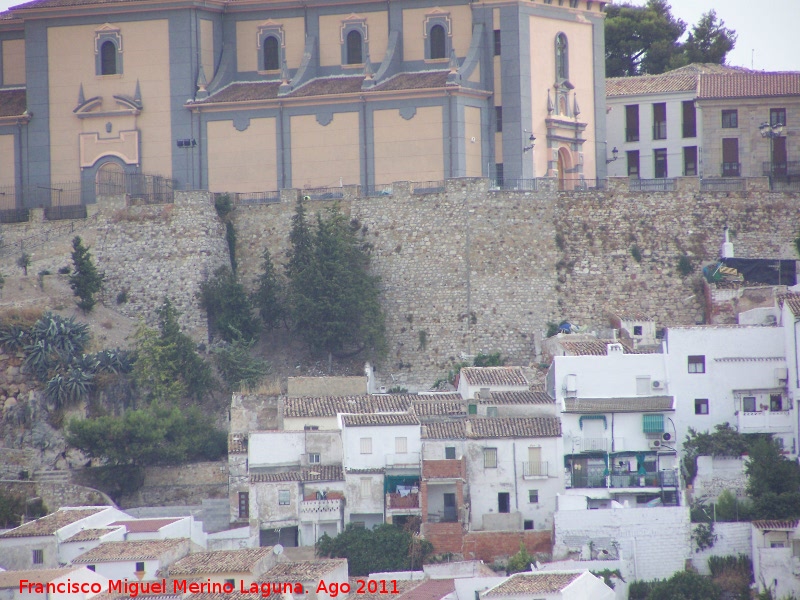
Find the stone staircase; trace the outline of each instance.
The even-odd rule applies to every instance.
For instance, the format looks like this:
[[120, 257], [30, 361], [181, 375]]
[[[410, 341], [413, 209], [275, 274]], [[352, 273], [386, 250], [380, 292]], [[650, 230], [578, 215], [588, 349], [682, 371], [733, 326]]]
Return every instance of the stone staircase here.
[[48, 483], [58, 483], [67, 484], [71, 483], [71, 472], [64, 470], [38, 470], [33, 472], [32, 479], [37, 482]]

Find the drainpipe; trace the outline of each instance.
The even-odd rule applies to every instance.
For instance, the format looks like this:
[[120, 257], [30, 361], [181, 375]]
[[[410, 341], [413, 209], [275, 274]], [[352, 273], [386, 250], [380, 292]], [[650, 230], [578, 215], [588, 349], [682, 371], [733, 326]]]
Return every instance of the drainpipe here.
[[518, 512], [519, 510], [518, 486], [517, 479], [517, 474], [516, 451], [516, 442], [512, 442], [513, 468], [514, 485], [515, 497], [515, 508]]

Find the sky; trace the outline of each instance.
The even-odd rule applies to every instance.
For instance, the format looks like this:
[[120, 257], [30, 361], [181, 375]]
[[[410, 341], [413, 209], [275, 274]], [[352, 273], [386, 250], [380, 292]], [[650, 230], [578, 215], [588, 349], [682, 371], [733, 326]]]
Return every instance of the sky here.
[[[800, 71], [800, 31], [798, 27], [800, 20], [800, 0], [669, 0], [672, 7], [672, 14], [686, 22], [689, 27], [697, 23], [702, 14], [712, 9], [717, 11], [718, 18], [722, 19], [727, 27], [736, 31], [738, 35], [736, 46], [728, 56], [728, 64], [770, 71]], [[26, 0], [0, 0], [0, 11], [21, 3]], [[644, 5], [647, 0], [626, 0], [636, 5]]]

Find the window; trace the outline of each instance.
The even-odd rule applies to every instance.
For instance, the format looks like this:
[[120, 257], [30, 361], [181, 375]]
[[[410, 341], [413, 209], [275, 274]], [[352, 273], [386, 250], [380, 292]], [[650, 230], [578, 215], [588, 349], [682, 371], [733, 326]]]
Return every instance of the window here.
[[684, 176], [697, 176], [697, 146], [683, 147], [683, 157], [684, 167], [683, 172]]
[[280, 69], [280, 50], [278, 38], [274, 36], [268, 36], [263, 41], [263, 70], [276, 70]]
[[494, 30], [494, 56], [501, 56], [501, 30]]
[[279, 490], [278, 495], [279, 505], [290, 505], [290, 490]]
[[770, 544], [770, 548], [785, 548], [786, 546], [786, 542], [782, 541], [771, 541]]
[[640, 396], [645, 395], [650, 395], [651, 391], [651, 380], [650, 376], [636, 376], [636, 394]]
[[722, 128], [738, 128], [738, 110], [734, 109], [732, 110], [722, 110], [721, 114], [722, 122]]
[[346, 64], [362, 64], [363, 62], [362, 35], [360, 31], [356, 30], [352, 30], [347, 34], [346, 43]]
[[488, 407], [487, 408], [487, 417], [497, 417], [498, 415], [498, 408], [495, 406], [490, 406]]
[[395, 437], [395, 452], [398, 454], [403, 454], [408, 452], [407, 447], [407, 437]]
[[238, 492], [238, 518], [249, 518], [249, 492]]
[[709, 415], [709, 399], [695, 399], [695, 415]]
[[742, 398], [742, 410], [745, 412], [757, 412], [756, 401], [756, 396], [747, 396]]
[[143, 562], [136, 562], [135, 568], [135, 572], [138, 573], [144, 573], [145, 571], [145, 563]]
[[562, 81], [568, 79], [569, 77], [568, 44], [566, 35], [563, 32], [556, 35], [555, 44], [556, 74], [557, 80]]
[[723, 160], [722, 171], [723, 176], [740, 176], [740, 170], [738, 144], [738, 138], [723, 138], [722, 143], [722, 156]]
[[363, 478], [360, 480], [360, 484], [361, 494], [362, 498], [367, 497], [371, 495], [371, 478]]
[[782, 125], [786, 125], [786, 108], [770, 108], [770, 125], [773, 126]]
[[495, 106], [496, 120], [496, 132], [502, 132], [502, 127], [503, 123], [502, 118], [502, 106]]
[[497, 468], [497, 448], [484, 448], [483, 452], [484, 456], [484, 468]]
[[643, 334], [643, 326], [639, 325], [634, 325], [633, 328], [633, 335], [636, 336], [642, 336]]
[[315, 425], [304, 425], [304, 430], [307, 431], [315, 431], [319, 430], [319, 426]]
[[498, 492], [498, 513], [510, 513], [510, 492]]
[[689, 355], [688, 358], [688, 373], [705, 373], [705, 355]]
[[683, 137], [685, 138], [696, 137], [696, 112], [695, 105], [693, 100], [691, 100], [682, 102], [683, 132]]
[[117, 46], [110, 40], [105, 40], [100, 47], [100, 61], [101, 65], [100, 72], [101, 75], [112, 75], [117, 74]]
[[372, 454], [372, 438], [360, 438], [360, 454]]
[[90, 564], [91, 565], [86, 565], [86, 568], [91, 571], [94, 572], [96, 571], [96, 565]]
[[534, 528], [534, 521], [532, 520], [524, 520], [523, 527], [524, 525], [524, 530], [533, 530]]
[[783, 409], [782, 394], [770, 394], [770, 411], [782, 411]]
[[667, 158], [667, 149], [654, 149], [654, 176], [657, 178], [664, 178], [668, 177]]
[[627, 159], [627, 173], [629, 177], [634, 178], [639, 178], [639, 153], [638, 149], [633, 151], [626, 151]]
[[309, 453], [308, 456], [308, 463], [311, 464], [318, 464], [321, 462], [321, 458], [320, 453]]
[[667, 139], [667, 126], [666, 107], [666, 103], [655, 103], [653, 106], [653, 139], [656, 140]]
[[44, 564], [44, 553], [43, 549], [34, 549], [32, 552], [32, 561], [34, 565], [40, 564]]
[[430, 56], [431, 59], [441, 59], [446, 58], [446, 33], [444, 27], [441, 25], [437, 24], [432, 26], [429, 32]]
[[530, 489], [529, 492], [529, 503], [534, 503], [534, 504], [539, 502], [539, 499], [538, 490], [534, 489]]
[[[502, 187], [504, 182], [504, 163], [496, 163], [495, 167], [496, 169], [496, 184], [498, 187]], [[477, 410], [476, 407], [474, 412], [469, 412], [469, 414], [477, 414]], [[471, 410], [474, 405], [469, 405]]]
[[643, 433], [647, 434], [662, 433], [664, 432], [664, 414], [643, 414]]
[[626, 115], [626, 141], [628, 142], [639, 141], [639, 105], [625, 105]]
[[456, 448], [451, 446], [447, 446], [449, 447], [445, 447], [445, 459], [452, 460], [456, 459]]

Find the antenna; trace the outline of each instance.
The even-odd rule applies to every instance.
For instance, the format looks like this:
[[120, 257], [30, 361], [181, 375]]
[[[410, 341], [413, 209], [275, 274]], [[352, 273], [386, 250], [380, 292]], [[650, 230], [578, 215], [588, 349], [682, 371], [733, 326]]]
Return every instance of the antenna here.
[[273, 552], [275, 555], [279, 555], [283, 553], [284, 549], [284, 547], [280, 544], [276, 544], [273, 548]]

